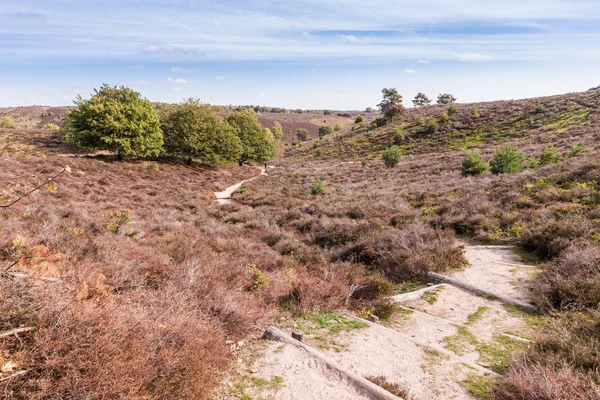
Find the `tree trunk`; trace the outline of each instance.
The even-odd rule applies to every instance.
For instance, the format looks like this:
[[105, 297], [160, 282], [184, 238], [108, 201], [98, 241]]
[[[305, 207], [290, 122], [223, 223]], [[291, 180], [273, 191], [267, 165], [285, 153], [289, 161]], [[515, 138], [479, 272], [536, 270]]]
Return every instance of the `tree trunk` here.
[[192, 157], [188, 158], [187, 163], [187, 165], [192, 165], [192, 158], [190, 158]]
[[117, 156], [118, 160], [122, 160], [123, 158], [122, 154], [120, 153], [118, 153]]

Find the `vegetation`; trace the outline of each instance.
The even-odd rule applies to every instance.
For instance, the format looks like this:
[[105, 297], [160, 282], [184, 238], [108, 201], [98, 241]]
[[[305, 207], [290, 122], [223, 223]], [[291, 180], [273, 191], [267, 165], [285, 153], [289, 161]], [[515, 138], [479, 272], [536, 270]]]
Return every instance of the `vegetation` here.
[[311, 139], [311, 137], [307, 129], [301, 128], [300, 128], [296, 131], [296, 135], [299, 141], [307, 141]]
[[326, 189], [324, 183], [319, 179], [315, 179], [311, 185], [311, 193], [314, 195], [323, 195], [326, 193]]
[[401, 129], [400, 128], [396, 128], [395, 127], [394, 132], [392, 139], [394, 145], [399, 145], [403, 142], [405, 141], [405, 136]]
[[462, 164], [462, 170], [461, 172], [463, 176], [472, 175], [477, 176], [482, 174], [489, 169], [489, 164], [483, 157], [479, 152], [473, 151], [469, 151], [466, 158], [463, 159]]
[[430, 99], [424, 94], [420, 92], [415, 97], [412, 101], [413, 105], [416, 107], [424, 106], [432, 104], [431, 103], [431, 99]]
[[451, 104], [455, 103], [457, 99], [452, 95], [450, 94], [439, 94], [437, 98], [437, 104]]
[[421, 133], [426, 134], [433, 134], [439, 130], [439, 125], [437, 121], [433, 118], [429, 118], [425, 123], [421, 130]]
[[512, 145], [504, 145], [498, 149], [490, 163], [492, 174], [510, 173], [521, 172], [523, 168], [523, 164], [526, 159], [525, 154]]
[[399, 162], [401, 157], [401, 153], [400, 149], [396, 146], [392, 146], [386, 150], [382, 153], [382, 158], [387, 168], [394, 168]]
[[458, 108], [455, 104], [451, 104], [448, 108], [448, 110], [447, 112], [450, 117], [458, 112]]
[[319, 134], [319, 138], [321, 139], [325, 136], [334, 132], [334, 129], [330, 126], [324, 126], [320, 127], [318, 132]]
[[276, 121], [271, 128], [271, 131], [275, 140], [277, 141], [281, 141], [283, 138], [283, 130], [282, 125], [278, 122]]
[[242, 150], [239, 159], [240, 166], [243, 162], [256, 161], [260, 162], [272, 159], [275, 153], [275, 139], [269, 129], [263, 128], [252, 111], [247, 110], [241, 112], [233, 113], [227, 118], [227, 122], [233, 127], [235, 133], [241, 141], [242, 145]]
[[0, 120], [0, 128], [7, 129], [16, 129], [17, 127], [16, 121], [12, 117], [8, 116], [6, 116], [1, 119]]
[[56, 124], [52, 123], [48, 123], [44, 125], [43, 129], [55, 131], [59, 131], [60, 129], [60, 127]]
[[355, 120], [355, 124], [359, 124], [365, 121], [365, 116], [363, 115], [359, 115]]
[[167, 154], [186, 158], [190, 163], [193, 158], [198, 158], [206, 163], [215, 165], [232, 163], [239, 161], [242, 151], [242, 143], [232, 127], [214, 112], [210, 107], [201, 105], [198, 101], [190, 99], [185, 102], [171, 109], [167, 116], [162, 120], [161, 125], [164, 136], [164, 147]]
[[98, 89], [94, 90], [94, 94], [88, 101], [79, 96], [74, 103], [79, 107], [72, 110], [67, 114], [63, 130], [65, 140], [77, 147], [107, 150], [118, 155], [119, 159], [127, 155], [138, 157], [155, 156], [160, 154], [163, 144], [163, 137], [160, 127], [160, 122], [150, 102], [141, 98], [140, 94], [130, 89], [123, 87], [112, 87], [105, 85]]
[[478, 106], [473, 106], [471, 109], [471, 115], [476, 118], [480, 118], [480, 116], [481, 116], [477, 107]]
[[557, 149], [552, 145], [547, 145], [542, 148], [542, 152], [540, 155], [539, 159], [539, 163], [540, 165], [544, 165], [553, 163], [557, 163], [560, 159], [560, 158], [557, 153]]
[[391, 119], [394, 117], [403, 113], [404, 109], [402, 105], [402, 97], [395, 88], [384, 88], [382, 91], [383, 97], [382, 101], [378, 105], [381, 112], [386, 118]]

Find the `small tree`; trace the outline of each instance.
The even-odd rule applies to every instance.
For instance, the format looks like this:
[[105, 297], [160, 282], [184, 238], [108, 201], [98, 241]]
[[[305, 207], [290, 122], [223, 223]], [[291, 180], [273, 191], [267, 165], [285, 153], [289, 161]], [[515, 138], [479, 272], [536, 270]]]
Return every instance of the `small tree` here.
[[324, 110], [324, 115], [332, 115], [333, 113], [329, 110]]
[[382, 158], [386, 167], [391, 168], [395, 167], [399, 162], [401, 157], [401, 153], [400, 149], [396, 146], [392, 146], [382, 152]]
[[404, 114], [405, 110], [404, 106], [402, 104], [398, 104], [393, 106], [388, 107], [384, 115], [385, 118], [391, 120], [396, 117], [401, 115]]
[[429, 134], [433, 134], [439, 130], [439, 125], [437, 121], [433, 118], [428, 118], [430, 119], [427, 119], [425, 124], [421, 129], [421, 133]]
[[311, 193], [314, 195], [323, 195], [326, 193], [326, 189], [324, 183], [319, 179], [317, 179], [312, 182], [311, 187]]
[[393, 140], [393, 144], [395, 145], [399, 145], [405, 140], [405, 136], [401, 129], [400, 128], [396, 128], [394, 129]]
[[334, 129], [330, 126], [321, 126], [318, 131], [319, 137], [320, 139], [329, 134], [333, 133]]
[[541, 114], [545, 112], [545, 106], [542, 104], [538, 104], [534, 112], [534, 113], [539, 114]]
[[297, 135], [298, 140], [303, 141], [307, 141], [311, 139], [311, 137], [308, 131], [309, 130], [307, 130], [303, 128], [299, 128], [296, 132], [296, 137]]
[[374, 109], [371, 107], [367, 107], [365, 110], [366, 113], [370, 113], [374, 112]]
[[439, 94], [437, 98], [437, 104], [452, 104], [457, 100], [453, 95], [449, 94]]
[[9, 129], [16, 129], [17, 127], [16, 121], [12, 117], [8, 116], [6, 116], [1, 119], [0, 120], [0, 128]]
[[234, 131], [241, 140], [242, 147], [242, 151], [238, 161], [240, 165], [248, 161], [256, 161], [260, 162], [272, 159], [275, 154], [275, 139], [270, 130], [263, 128], [252, 110], [244, 110], [244, 111], [231, 114], [226, 120], [234, 129]]
[[481, 116], [478, 110], [477, 106], [473, 106], [471, 110], [471, 113], [473, 117], [478, 118]]
[[111, 87], [105, 84], [98, 90], [94, 90], [94, 94], [89, 100], [85, 100], [79, 95], [75, 101], [78, 108], [72, 110], [67, 114], [63, 130], [65, 141], [79, 147], [101, 149], [107, 150], [118, 155], [119, 159], [126, 155], [131, 155], [139, 157], [156, 156], [161, 152], [163, 144], [163, 137], [160, 127], [160, 122], [149, 100], [143, 99], [139, 93], [125, 87]]
[[542, 152], [539, 157], [539, 163], [540, 165], [544, 165], [552, 163], [557, 163], [560, 159], [557, 153], [557, 149], [552, 145], [547, 145], [542, 147]]
[[226, 122], [208, 106], [201, 105], [197, 100], [190, 99], [172, 109], [164, 119], [161, 124], [164, 136], [166, 154], [187, 158], [190, 164], [193, 158], [198, 158], [209, 164], [228, 164], [239, 160], [242, 148], [241, 140], [235, 133], [233, 127]]
[[449, 122], [449, 114], [447, 112], [443, 112], [440, 117], [440, 122], [445, 123]]
[[415, 97], [412, 101], [413, 105], [416, 107], [428, 105], [431, 103], [431, 99], [428, 98], [425, 94], [420, 92]]
[[569, 153], [568, 157], [576, 157], [585, 154], [587, 150], [585, 144], [582, 142], [578, 142], [578, 143], [573, 144], [571, 152]]
[[273, 125], [271, 129], [271, 131], [275, 140], [279, 141], [282, 140], [284, 134], [283, 131], [282, 125], [278, 122], [276, 121]]
[[489, 167], [489, 163], [484, 160], [483, 156], [479, 152], [473, 151], [469, 151], [466, 158], [462, 162], [462, 175], [464, 176], [471, 175], [476, 176], [480, 175], [486, 171]]
[[355, 120], [355, 124], [359, 124], [365, 121], [365, 116], [363, 115], [359, 115]]
[[448, 115], [451, 116], [457, 113], [458, 112], [458, 108], [455, 104], [451, 104], [448, 108]]
[[511, 145], [505, 145], [498, 149], [490, 163], [492, 173], [494, 174], [522, 172], [522, 165], [526, 158], [524, 153]]
[[395, 88], [382, 88], [383, 99], [378, 105], [382, 114], [386, 115], [389, 109], [396, 106], [401, 105], [402, 101], [402, 97]]

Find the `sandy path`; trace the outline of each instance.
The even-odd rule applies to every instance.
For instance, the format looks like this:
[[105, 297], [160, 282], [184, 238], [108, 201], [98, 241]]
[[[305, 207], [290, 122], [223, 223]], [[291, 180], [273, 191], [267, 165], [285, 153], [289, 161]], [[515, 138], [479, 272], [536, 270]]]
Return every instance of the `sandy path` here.
[[[249, 182], [258, 178], [259, 176], [242, 181], [227, 188], [221, 192], [215, 192], [215, 196], [220, 204], [228, 204], [232, 203], [232, 197], [233, 193], [239, 189], [244, 183]], [[266, 176], [268, 175], [264, 167], [259, 170], [261, 171], [260, 176]], [[276, 168], [273, 166], [269, 166], [266, 168]]]

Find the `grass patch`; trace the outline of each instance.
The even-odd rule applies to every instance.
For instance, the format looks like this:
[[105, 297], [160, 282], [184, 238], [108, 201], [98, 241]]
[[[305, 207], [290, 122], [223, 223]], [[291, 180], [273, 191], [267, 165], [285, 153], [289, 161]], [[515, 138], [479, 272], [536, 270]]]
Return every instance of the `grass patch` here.
[[396, 285], [395, 290], [395, 294], [401, 294], [411, 292], [427, 287], [427, 283], [423, 281], [417, 280], [409, 280]]
[[432, 305], [436, 303], [437, 302], [439, 293], [444, 289], [440, 286], [432, 290], [425, 292], [420, 298], [428, 303]]
[[277, 347], [274, 351], [274, 353], [278, 353], [276, 354], [282, 353], [285, 348], [285, 345], [281, 345]]
[[483, 318], [484, 313], [490, 308], [486, 306], [482, 306], [478, 308], [478, 310], [471, 314], [467, 317], [467, 325], [471, 325], [477, 322]]
[[313, 327], [299, 323], [298, 327], [306, 332], [322, 329], [327, 329], [329, 333], [336, 334], [345, 331], [349, 331], [366, 327], [367, 325], [358, 321], [338, 315], [338, 314], [331, 313], [329, 314], [321, 314], [309, 315], [306, 319], [312, 323]]
[[549, 320], [540, 314], [532, 313], [518, 306], [514, 305], [504, 304], [503, 307], [508, 313], [522, 317], [529, 326], [536, 328], [542, 328], [548, 325]]
[[519, 341], [503, 335], [496, 335], [490, 343], [479, 343], [476, 348], [480, 355], [479, 363], [487, 366], [494, 371], [498, 373], [504, 373], [512, 361], [514, 353], [524, 349], [526, 343]]
[[283, 378], [279, 376], [274, 376], [269, 380], [262, 378], [258, 378], [256, 377], [252, 379], [255, 387], [261, 391], [269, 390], [272, 391], [277, 391], [281, 389], [285, 386], [283, 382], [284, 382]]
[[496, 380], [490, 377], [486, 376], [482, 376], [475, 374], [469, 374], [465, 379], [460, 382], [461, 386], [462, 386], [473, 396], [478, 399], [483, 400], [488, 400], [492, 398], [493, 389], [497, 384]]
[[431, 349], [425, 349], [424, 363], [421, 365], [421, 369], [426, 373], [433, 375], [437, 372], [437, 366], [441, 365], [445, 361], [449, 360], [449, 356], [439, 351]]
[[458, 355], [463, 355], [467, 353], [466, 348], [468, 346], [474, 346], [478, 344], [477, 338], [473, 334], [467, 327], [459, 326], [456, 334], [448, 336], [443, 339], [446, 348], [451, 351]]

